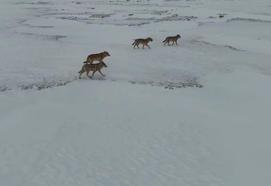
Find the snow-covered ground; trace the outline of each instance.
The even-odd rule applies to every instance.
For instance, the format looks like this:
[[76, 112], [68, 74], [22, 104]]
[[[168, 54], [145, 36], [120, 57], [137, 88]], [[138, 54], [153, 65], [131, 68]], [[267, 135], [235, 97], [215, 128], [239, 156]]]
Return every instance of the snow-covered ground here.
[[[0, 138], [0, 186], [56, 186], [93, 185], [104, 186], [173, 185], [201, 186], [222, 185], [241, 186], [270, 185], [271, 165], [270, 125], [271, 63], [271, 2], [266, 0], [123, 0], [3, 0], [0, 4]], [[84, 79], [78, 80], [78, 72], [87, 55], [105, 50], [110, 53], [111, 57], [104, 59], [109, 68], [103, 70], [107, 77], [103, 78], [96, 74], [95, 80]], [[152, 36], [151, 49], [132, 49], [131, 44], [134, 38]], [[171, 47], [163, 46], [161, 42], [167, 35], [182, 34], [180, 45]], [[219, 19], [220, 14], [226, 15]]]

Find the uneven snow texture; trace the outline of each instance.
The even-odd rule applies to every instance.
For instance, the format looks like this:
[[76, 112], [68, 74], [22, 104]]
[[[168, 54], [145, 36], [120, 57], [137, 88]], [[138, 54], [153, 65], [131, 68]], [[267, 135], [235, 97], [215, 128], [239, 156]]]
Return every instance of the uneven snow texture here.
[[[150, 186], [229, 186], [263, 186], [270, 185], [271, 163], [270, 127], [271, 63], [271, 3], [266, 0], [89, 0], [3, 0], [0, 4], [0, 130], [0, 185], [7, 186]], [[104, 60], [109, 67], [103, 70], [107, 77], [102, 78], [97, 73], [93, 81], [86, 78], [78, 81], [78, 72], [87, 55], [106, 50], [112, 55]], [[131, 44], [136, 37], [153, 37], [154, 42], [150, 43], [151, 49], [133, 49]], [[180, 34], [182, 38], [178, 46], [163, 46], [162, 41], [166, 36]]]

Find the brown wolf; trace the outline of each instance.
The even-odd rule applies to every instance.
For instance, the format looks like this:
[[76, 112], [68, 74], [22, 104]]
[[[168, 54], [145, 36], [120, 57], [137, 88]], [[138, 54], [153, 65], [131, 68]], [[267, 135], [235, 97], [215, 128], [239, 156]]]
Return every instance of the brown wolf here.
[[103, 52], [95, 54], [92, 54], [88, 55], [88, 56], [85, 62], [83, 63], [87, 63], [91, 64], [95, 61], [103, 62], [103, 59], [108, 56], [110, 56], [110, 54], [106, 51]]
[[[81, 79], [81, 76], [85, 71], [86, 73], [89, 78], [92, 78], [94, 74], [98, 71], [102, 76], [106, 76], [101, 72], [101, 70], [103, 67], [107, 67], [107, 66], [102, 60], [101, 62], [94, 64], [88, 64], [88, 63], [83, 65], [81, 70], [77, 73], [81, 74], [79, 75], [79, 79]], [[93, 71], [92, 76], [89, 76], [89, 72], [92, 71]]]
[[133, 48], [137, 47], [138, 49], [141, 43], [143, 50], [146, 45], [149, 49], [150, 47], [148, 44], [148, 43], [153, 41], [153, 39], [149, 37], [145, 39], [138, 38], [140, 39], [135, 39], [133, 43], [132, 44]]
[[174, 42], [177, 46], [178, 45], [177, 40], [182, 37], [178, 34], [176, 36], [172, 36], [166, 37], [167, 38], [163, 41], [164, 45], [168, 44], [169, 46], [171, 41], [173, 46]]

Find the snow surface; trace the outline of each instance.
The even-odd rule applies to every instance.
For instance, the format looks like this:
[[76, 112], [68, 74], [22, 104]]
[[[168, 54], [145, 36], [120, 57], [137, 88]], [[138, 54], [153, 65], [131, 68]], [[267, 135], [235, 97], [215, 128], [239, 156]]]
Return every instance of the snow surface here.
[[[136, 186], [140, 185], [157, 186], [163, 185], [174, 186], [215, 186], [229, 185], [233, 186], [270, 185], [271, 165], [270, 125], [271, 65], [271, 3], [267, 0], [129, 0], [43, 0], [1, 0], [0, 5], [0, 136], [0, 186], [85, 186], [89, 185], [102, 186]], [[104, 59], [109, 68], [104, 69], [105, 79], [97, 75], [92, 81], [86, 78], [78, 80], [78, 72], [87, 55], [106, 50], [110, 53], [111, 57]], [[151, 49], [132, 49], [131, 44], [134, 38], [152, 36]], [[167, 35], [182, 34], [180, 45], [171, 47], [163, 46], [161, 42]], [[219, 19], [220, 14], [226, 15]]]

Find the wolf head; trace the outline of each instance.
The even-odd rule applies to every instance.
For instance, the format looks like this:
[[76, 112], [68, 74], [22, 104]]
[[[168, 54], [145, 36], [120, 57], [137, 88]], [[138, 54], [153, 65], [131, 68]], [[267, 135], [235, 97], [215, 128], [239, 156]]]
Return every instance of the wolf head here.
[[152, 42], [154, 40], [150, 37], [148, 37], [147, 40]]
[[110, 56], [110, 54], [106, 51], [104, 51], [103, 54], [105, 56]]

